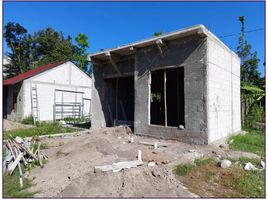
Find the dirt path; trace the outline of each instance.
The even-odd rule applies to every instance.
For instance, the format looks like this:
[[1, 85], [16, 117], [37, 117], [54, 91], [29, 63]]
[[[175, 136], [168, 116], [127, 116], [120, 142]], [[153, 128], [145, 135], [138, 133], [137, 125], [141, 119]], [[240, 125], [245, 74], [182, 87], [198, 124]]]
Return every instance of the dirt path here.
[[[194, 159], [204, 155], [216, 156], [216, 153], [226, 157], [229, 152], [212, 146], [196, 146], [174, 141], [166, 141], [138, 136], [134, 136], [134, 143], [127, 143], [129, 135], [132, 132], [126, 127], [117, 127], [93, 131], [89, 134], [77, 136], [68, 136], [60, 138], [47, 138], [42, 140], [51, 147], [45, 151], [49, 158], [49, 162], [45, 164], [44, 168], [36, 168], [31, 170], [30, 177], [36, 185], [30, 189], [32, 191], [41, 190], [34, 197], [194, 197], [194, 195], [184, 188], [172, 171], [176, 165], [185, 162], [193, 162]], [[112, 172], [103, 172], [94, 173], [94, 166], [113, 164], [114, 162], [136, 160], [137, 149], [142, 150], [142, 158], [145, 164], [140, 167], [124, 170], [116, 173]], [[138, 144], [138, 141], [153, 142], [157, 141], [170, 144], [167, 147], [161, 147], [155, 150], [150, 146]], [[153, 161], [158, 164], [154, 167], [147, 167], [148, 161]], [[195, 150], [189, 152], [190, 148]]]
[[8, 131], [16, 129], [23, 129], [35, 127], [32, 125], [27, 125], [16, 122], [11, 121], [4, 119], [3, 118], [3, 123], [4, 131]]

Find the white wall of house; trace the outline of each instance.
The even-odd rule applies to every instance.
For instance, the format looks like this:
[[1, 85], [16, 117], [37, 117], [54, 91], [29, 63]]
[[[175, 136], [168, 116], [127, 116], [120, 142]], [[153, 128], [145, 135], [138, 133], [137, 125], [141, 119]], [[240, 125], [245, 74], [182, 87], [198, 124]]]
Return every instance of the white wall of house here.
[[207, 110], [208, 118], [208, 139], [209, 143], [226, 138], [229, 134], [237, 132], [241, 130], [240, 98], [240, 58], [229, 49], [221, 42], [215, 38], [208, 37], [208, 52], [207, 63], [208, 61], [207, 72], [207, 89], [208, 99], [207, 103], [208, 111]]
[[[72, 102], [74, 101], [83, 103], [81, 96], [85, 99], [91, 99], [91, 78], [83, 72], [71, 62], [66, 62], [66, 63], [32, 77], [23, 81], [23, 114], [22, 118], [26, 117], [32, 114], [31, 97], [31, 88], [36, 86], [37, 90], [39, 121], [53, 121], [53, 109], [55, 98], [55, 90], [64, 90], [76, 92], [81, 92], [84, 94], [80, 95], [75, 93], [64, 93], [64, 101], [68, 101]], [[89, 100], [83, 102], [85, 103], [83, 112], [89, 114], [90, 110]], [[61, 100], [58, 96], [57, 101]]]

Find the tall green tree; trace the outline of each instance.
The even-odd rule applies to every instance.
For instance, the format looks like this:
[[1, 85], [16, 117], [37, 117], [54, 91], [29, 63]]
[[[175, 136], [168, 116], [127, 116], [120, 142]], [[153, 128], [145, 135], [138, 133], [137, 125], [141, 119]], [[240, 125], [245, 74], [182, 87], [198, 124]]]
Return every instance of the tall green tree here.
[[239, 20], [241, 24], [241, 33], [239, 37], [239, 43], [237, 49], [237, 53], [241, 59], [241, 82], [244, 83], [251, 85], [255, 85], [259, 86], [260, 82], [260, 74], [258, 70], [258, 65], [260, 60], [259, 60], [257, 56], [257, 52], [252, 52], [252, 47], [247, 41], [245, 38], [245, 21], [244, 16], [239, 16]]
[[58, 32], [49, 26], [48, 28], [35, 32], [31, 38], [31, 42], [33, 53], [34, 60], [36, 61], [35, 65], [38, 66], [47, 64], [58, 61], [71, 61], [73, 57], [73, 49], [74, 47], [72, 43], [72, 39], [69, 35], [66, 39], [62, 32]]
[[29, 35], [24, 27], [17, 23], [14, 23], [10, 22], [5, 25], [3, 35], [7, 44], [7, 45], [10, 49], [10, 52], [5, 52], [5, 54], [9, 57], [10, 63], [5, 65], [6, 72], [5, 70], [6, 75], [7, 73], [7, 78], [17, 75], [26, 71], [30, 69], [31, 67], [31, 63], [32, 59], [30, 42]]
[[84, 34], [79, 33], [75, 38], [75, 40], [77, 44], [78, 45], [74, 46], [73, 62], [84, 71], [88, 73], [89, 73], [88, 66], [89, 68], [89, 62], [87, 58], [88, 55], [86, 51], [89, 46], [88, 39], [88, 37]]

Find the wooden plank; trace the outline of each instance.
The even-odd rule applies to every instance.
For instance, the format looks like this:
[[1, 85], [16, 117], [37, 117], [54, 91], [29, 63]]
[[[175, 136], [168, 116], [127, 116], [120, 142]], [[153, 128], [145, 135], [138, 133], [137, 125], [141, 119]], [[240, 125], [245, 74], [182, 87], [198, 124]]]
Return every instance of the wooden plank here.
[[[18, 162], [19, 176], [20, 188], [23, 188], [23, 175], [20, 163], [20, 161]], [[22, 159], [23, 157], [23, 153], [19, 151], [19, 150], [15, 148], [16, 154], [18, 155], [22, 154]]]
[[136, 160], [132, 161], [124, 161], [116, 163], [111, 164], [113, 165], [96, 166], [94, 168], [94, 172], [98, 172], [100, 171], [105, 172], [109, 171], [118, 172], [122, 170], [123, 169], [127, 169], [136, 167], [140, 166], [144, 164], [141, 160]]
[[166, 69], [164, 69], [164, 106], [165, 120], [165, 126], [167, 126], [167, 108], [166, 93], [167, 93], [166, 90]]
[[43, 164], [41, 156], [40, 151], [41, 142], [38, 143], [37, 153], [37, 157], [39, 161], [39, 163], [41, 167], [42, 168], [43, 168]]
[[125, 109], [124, 109], [122, 101], [120, 99], [120, 104], [123, 116], [124, 120], [127, 120], [127, 115], [126, 117]]
[[[143, 145], [154, 146], [154, 142], [147, 142], [139, 141], [138, 143]], [[160, 147], [167, 147], [170, 145], [167, 143], [161, 143], [157, 142], [157, 146]]]
[[111, 110], [109, 104], [108, 105], [108, 109], [111, 123], [111, 126], [113, 126], [113, 119]]
[[16, 167], [19, 163], [23, 155], [23, 153], [20, 153], [16, 158], [14, 162], [12, 164], [8, 170], [10, 172], [10, 176], [12, 174]]
[[116, 113], [116, 118], [115, 118], [117, 121], [118, 117], [118, 90], [119, 80], [117, 77], [116, 82], [116, 99], [115, 103]]

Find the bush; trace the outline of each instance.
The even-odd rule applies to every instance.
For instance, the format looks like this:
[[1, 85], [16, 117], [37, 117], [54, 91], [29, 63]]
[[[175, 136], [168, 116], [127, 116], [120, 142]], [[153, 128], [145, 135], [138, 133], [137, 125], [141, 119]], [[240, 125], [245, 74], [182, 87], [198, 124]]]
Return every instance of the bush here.
[[26, 117], [20, 122], [23, 124], [34, 124], [33, 116], [31, 115], [30, 115]]
[[193, 166], [190, 164], [181, 164], [177, 166], [175, 170], [176, 174], [180, 176], [182, 176], [188, 174], [192, 171]]

